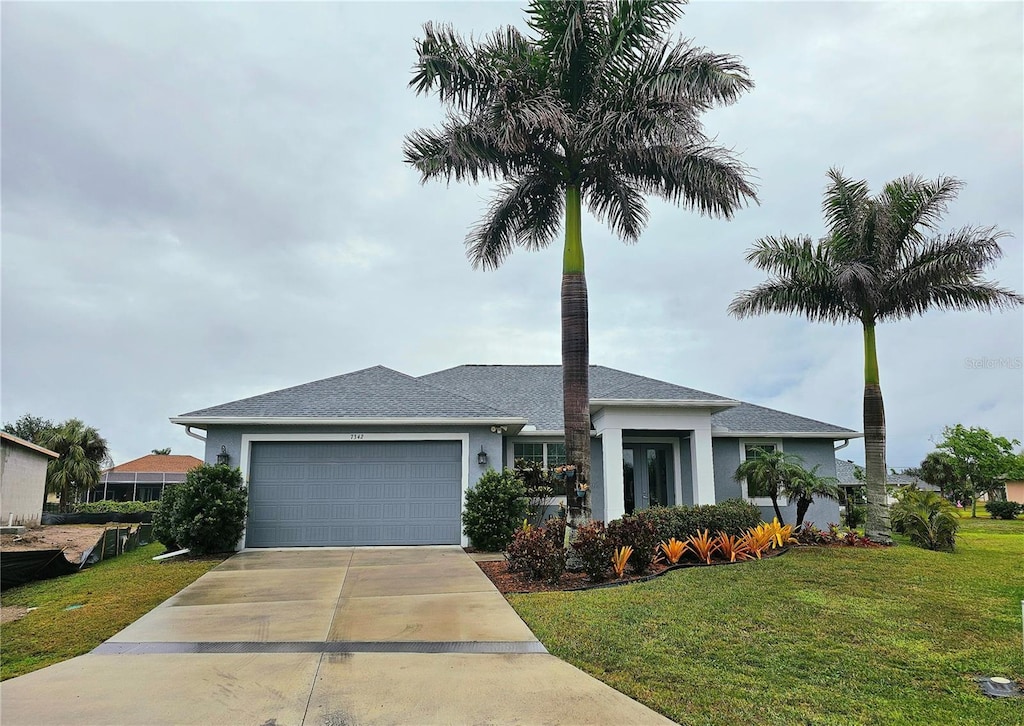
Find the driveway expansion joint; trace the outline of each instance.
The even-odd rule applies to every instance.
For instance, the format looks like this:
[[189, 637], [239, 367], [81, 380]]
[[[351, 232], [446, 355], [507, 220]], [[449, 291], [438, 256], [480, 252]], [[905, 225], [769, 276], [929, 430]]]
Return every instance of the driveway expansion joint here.
[[237, 642], [232, 641], [210, 642], [119, 642], [107, 641], [90, 652], [94, 655], [200, 654], [267, 653], [414, 653], [442, 654], [451, 653], [484, 654], [548, 654], [543, 645], [537, 641], [321, 641]]

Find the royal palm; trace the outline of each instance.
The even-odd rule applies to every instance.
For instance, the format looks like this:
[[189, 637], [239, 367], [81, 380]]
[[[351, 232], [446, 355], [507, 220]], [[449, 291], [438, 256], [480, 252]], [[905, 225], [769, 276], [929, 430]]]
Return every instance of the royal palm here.
[[823, 202], [826, 236], [816, 244], [808, 237], [767, 237], [757, 241], [746, 259], [770, 274], [769, 280], [735, 297], [729, 312], [739, 317], [769, 313], [801, 314], [816, 322], [861, 324], [864, 343], [864, 370], [863, 423], [865, 439], [865, 472], [868, 507], [866, 533], [873, 541], [891, 541], [886, 492], [885, 421], [876, 350], [876, 325], [881, 322], [913, 317], [930, 309], [987, 310], [1007, 308], [1024, 303], [1023, 297], [982, 278], [982, 272], [1002, 256], [998, 240], [1006, 234], [993, 227], [964, 227], [940, 234], [937, 224], [963, 184], [947, 176], [931, 181], [908, 175], [888, 183], [878, 195], [870, 195], [867, 183], [846, 178], [840, 170], [832, 169]]
[[464, 39], [449, 28], [425, 24], [411, 86], [419, 93], [435, 93], [450, 115], [438, 128], [412, 132], [405, 141], [405, 158], [420, 172], [422, 180], [500, 180], [487, 212], [466, 238], [467, 254], [475, 268], [496, 268], [516, 248], [547, 248], [564, 223], [561, 299], [564, 425], [568, 460], [589, 476], [590, 449], [588, 309], [580, 215], [583, 204], [626, 242], [636, 242], [648, 218], [645, 195], [654, 195], [710, 215], [729, 217], [755, 195], [742, 164], [703, 135], [700, 114], [717, 105], [732, 103], [752, 85], [745, 67], [734, 57], [715, 54], [669, 37], [668, 32], [682, 14], [683, 2], [664, 0], [601, 2], [536, 1], [528, 5], [528, 34], [507, 26], [478, 41]]

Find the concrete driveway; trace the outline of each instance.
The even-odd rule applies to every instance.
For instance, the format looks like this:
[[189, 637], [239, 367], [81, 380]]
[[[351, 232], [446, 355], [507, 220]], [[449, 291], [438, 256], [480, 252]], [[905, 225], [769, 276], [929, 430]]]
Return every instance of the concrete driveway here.
[[661, 724], [672, 722], [549, 654], [474, 563], [459, 547], [250, 550], [237, 554], [88, 654], [0, 684], [0, 718], [5, 726], [35, 724], [320, 724], [332, 726], [374, 724]]

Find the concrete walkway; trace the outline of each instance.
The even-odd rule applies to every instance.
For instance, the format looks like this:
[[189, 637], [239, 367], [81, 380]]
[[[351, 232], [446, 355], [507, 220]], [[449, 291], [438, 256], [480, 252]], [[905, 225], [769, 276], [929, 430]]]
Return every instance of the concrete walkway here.
[[249, 550], [232, 557], [90, 653], [0, 684], [0, 721], [6, 726], [37, 724], [321, 724], [325, 726], [384, 724], [666, 724], [672, 722], [547, 653], [511, 607], [467, 555], [458, 547]]

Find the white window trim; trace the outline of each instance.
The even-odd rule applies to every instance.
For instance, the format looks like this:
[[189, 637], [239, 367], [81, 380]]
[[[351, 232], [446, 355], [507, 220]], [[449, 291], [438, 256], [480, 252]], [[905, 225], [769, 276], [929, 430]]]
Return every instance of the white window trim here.
[[[746, 447], [749, 445], [761, 445], [770, 444], [775, 446], [777, 451], [783, 452], [783, 439], [759, 438], [743, 438], [739, 440], [739, 455], [741, 464], [747, 460], [746, 455]], [[757, 506], [764, 507], [772, 507], [772, 501], [770, 497], [752, 497], [749, 495], [747, 482], [745, 478], [741, 482], [742, 495], [745, 500]]]
[[558, 438], [538, 440], [534, 439], [515, 438], [511, 440], [507, 455], [507, 468], [514, 468], [515, 456], [514, 448], [516, 444], [540, 444], [543, 446], [542, 451], [542, 468], [548, 471], [548, 444], [564, 444], [564, 439], [556, 439]]
[[[253, 442], [322, 441], [342, 441], [355, 443], [378, 441], [457, 441], [461, 443], [462, 452], [461, 477], [461, 497], [460, 504], [464, 506], [466, 493], [469, 487], [470, 458], [469, 433], [366, 433], [355, 431], [348, 432], [316, 433], [278, 433], [242, 434], [239, 466], [246, 489], [249, 485], [249, 470], [251, 454], [251, 446]], [[463, 533], [461, 537], [461, 545], [465, 547], [469, 546], [468, 536]], [[238, 550], [244, 549], [245, 533], [244, 529], [238, 545]]]

